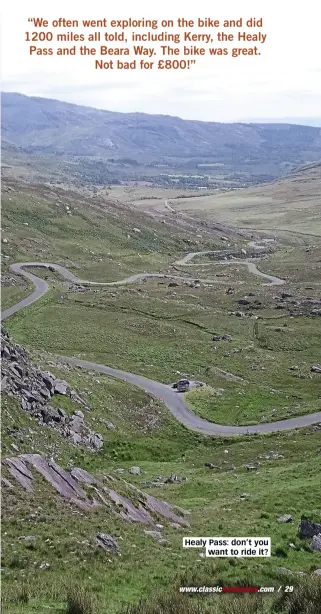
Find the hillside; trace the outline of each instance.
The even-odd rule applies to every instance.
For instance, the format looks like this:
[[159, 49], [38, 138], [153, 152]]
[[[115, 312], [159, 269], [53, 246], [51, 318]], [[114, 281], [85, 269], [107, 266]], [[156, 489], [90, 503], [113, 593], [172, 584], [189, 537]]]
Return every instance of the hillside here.
[[[42, 614], [45, 610], [65, 614], [200, 614], [319, 614], [321, 571], [319, 488], [321, 342], [320, 319], [320, 249], [264, 242], [223, 225], [167, 210], [151, 214], [113, 197], [4, 180], [2, 206], [3, 310], [32, 293], [31, 283], [9, 267], [18, 262], [59, 263], [83, 281], [67, 280], [54, 268], [28, 267], [49, 289], [37, 301], [9, 316], [3, 311], [5, 327], [2, 338], [2, 429], [3, 545], [2, 554], [3, 606], [7, 614]], [[189, 536], [271, 536], [271, 558], [210, 559], [200, 549], [182, 548], [182, 537]], [[296, 588], [290, 595], [211, 596], [203, 600], [182, 596], [178, 586], [292, 585]], [[240, 435], [201, 433], [181, 421], [170, 403], [178, 394], [168, 385], [182, 377], [204, 384], [178, 397], [193, 417], [240, 430]], [[276, 422], [302, 420], [313, 419], [297, 430], [273, 431]], [[283, 285], [274, 285], [261, 274], [277, 275]], [[248, 434], [254, 424], [262, 429], [259, 435]], [[131, 283], [118, 283], [136, 273]], [[255, 270], [252, 250], [259, 261]]]
[[[253, 177], [260, 181], [279, 176], [293, 166], [321, 159], [321, 128], [286, 124], [268, 124], [220, 123], [184, 120], [177, 117], [136, 113], [116, 113], [44, 98], [30, 97], [14, 93], [2, 93], [2, 130], [4, 163], [11, 157], [21, 153], [23, 163], [34, 167], [38, 165], [44, 173], [46, 164], [56, 170], [59, 163], [60, 174], [67, 171], [73, 176], [82, 175], [82, 179], [92, 183], [110, 183], [114, 181], [135, 178], [164, 181], [164, 174], [170, 183], [177, 183], [177, 178], [168, 179], [174, 169], [183, 169], [189, 176], [184, 183], [196, 183], [191, 175], [200, 174], [198, 185], [217, 186], [222, 179], [234, 185], [253, 183]], [[28, 153], [28, 159], [22, 157]]]
[[[321, 129], [303, 126], [190, 122], [171, 117], [113, 113], [19, 94], [3, 94], [2, 228], [1, 233], [2, 280], [1, 379], [2, 405], [2, 606], [8, 614], [320, 614], [321, 590], [320, 437], [321, 431], [321, 231], [320, 208], [321, 178]], [[209, 555], [203, 548], [183, 548], [183, 536], [267, 536], [272, 540], [270, 557]], [[184, 595], [179, 587], [257, 587], [257, 594]], [[176, 383], [181, 379], [189, 382], [186, 393]], [[267, 594], [259, 594], [261, 587], [276, 587]]]
[[321, 162], [299, 167], [292, 173], [273, 182], [262, 185], [235, 191], [189, 198], [184, 197], [172, 198], [168, 200], [169, 205], [177, 211], [192, 213], [204, 217], [208, 220], [223, 221], [243, 228], [260, 230], [297, 233], [321, 236]]

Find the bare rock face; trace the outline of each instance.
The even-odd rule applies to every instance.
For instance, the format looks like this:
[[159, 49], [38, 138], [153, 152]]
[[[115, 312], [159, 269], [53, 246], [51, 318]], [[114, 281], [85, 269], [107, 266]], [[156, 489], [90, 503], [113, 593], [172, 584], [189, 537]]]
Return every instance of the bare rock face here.
[[[47, 482], [64, 498], [86, 511], [101, 506], [106, 506], [109, 512], [130, 522], [136, 522], [152, 526], [156, 531], [159, 516], [166, 519], [178, 527], [190, 526], [186, 519], [187, 512], [176, 506], [157, 499], [144, 493], [121, 478], [106, 476], [99, 478], [80, 468], [74, 468], [69, 471], [64, 469], [56, 463], [39, 454], [22, 454], [18, 456], [7, 458], [2, 461], [3, 466], [22, 488], [29, 493], [35, 492], [37, 483], [34, 479], [33, 471], [40, 473]], [[16, 486], [6, 478], [2, 478], [2, 484], [11, 490]], [[101, 545], [107, 547], [109, 536], [105, 536], [107, 540], [101, 539]], [[91, 496], [88, 496], [88, 488], [90, 488]], [[122, 490], [126, 494], [121, 494]]]
[[2, 392], [17, 398], [23, 410], [27, 411], [36, 418], [39, 424], [48, 426], [59, 430], [62, 435], [69, 438], [76, 445], [84, 445], [95, 451], [101, 449], [103, 445], [103, 439], [101, 435], [91, 430], [85, 422], [83, 412], [78, 409], [71, 417], [61, 408], [55, 408], [50, 405], [51, 398], [55, 395], [68, 396], [76, 403], [82, 406], [84, 410], [91, 411], [88, 406], [66, 381], [58, 378], [48, 371], [42, 371], [33, 365], [30, 360], [27, 351], [19, 345], [12, 343], [7, 333], [2, 328], [1, 336], [2, 378], [1, 386]]
[[109, 535], [102, 533], [98, 533], [96, 537], [96, 543], [98, 547], [102, 547], [105, 550], [111, 551], [115, 554], [119, 555], [120, 553], [120, 549], [116, 541]]

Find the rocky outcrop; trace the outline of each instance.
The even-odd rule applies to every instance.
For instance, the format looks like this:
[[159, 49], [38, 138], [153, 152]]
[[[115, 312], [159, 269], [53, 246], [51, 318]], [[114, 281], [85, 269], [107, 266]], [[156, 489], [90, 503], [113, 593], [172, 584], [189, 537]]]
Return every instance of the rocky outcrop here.
[[91, 411], [88, 406], [66, 381], [55, 377], [51, 372], [41, 370], [32, 364], [25, 348], [11, 341], [8, 334], [1, 328], [1, 346], [2, 368], [1, 392], [14, 397], [18, 400], [22, 408], [36, 418], [39, 424], [58, 429], [62, 436], [69, 438], [76, 445], [84, 445], [93, 450], [99, 450], [103, 445], [103, 439], [101, 435], [91, 430], [85, 421], [83, 411], [76, 411], [70, 417], [64, 409], [50, 406], [50, 400], [55, 396], [67, 396], [86, 411]]
[[[160, 516], [180, 526], [189, 526], [186, 517], [187, 512], [176, 506], [157, 499], [150, 495], [144, 493], [124, 480], [110, 475], [101, 477], [96, 477], [82, 468], [74, 468], [70, 471], [65, 470], [61, 466], [39, 454], [23, 454], [16, 457], [5, 458], [2, 462], [3, 466], [22, 488], [29, 493], [36, 492], [37, 482], [34, 478], [33, 471], [38, 473], [63, 497], [70, 502], [85, 510], [90, 510], [100, 506], [106, 506], [110, 512], [128, 521], [151, 525], [157, 528], [157, 518]], [[12, 490], [13, 484], [5, 477], [2, 485]]]

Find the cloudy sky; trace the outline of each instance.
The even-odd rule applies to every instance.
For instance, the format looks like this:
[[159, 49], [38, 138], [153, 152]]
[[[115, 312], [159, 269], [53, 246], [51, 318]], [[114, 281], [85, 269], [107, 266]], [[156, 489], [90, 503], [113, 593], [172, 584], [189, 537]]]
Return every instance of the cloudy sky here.
[[[259, 2], [252, 0], [227, 0], [219, 5], [208, 0], [200, 0], [188, 9], [188, 2], [163, 0], [160, 4], [144, 0], [109, 3], [96, 0], [87, 3], [70, 0], [56, 0], [51, 4], [38, 0], [16, 0], [7, 3], [2, 12], [2, 39], [3, 55], [2, 90], [57, 99], [114, 111], [157, 113], [210, 121], [260, 120], [310, 118], [321, 118], [321, 72], [320, 11], [316, 0], [308, 0], [296, 6], [291, 0], [267, 0]], [[25, 40], [25, 32], [34, 30], [27, 17], [42, 17], [50, 21], [61, 18], [80, 20], [87, 19], [155, 19], [159, 20], [183, 18], [195, 20], [207, 17], [220, 20], [241, 18], [245, 21], [251, 17], [263, 18], [263, 31], [267, 36], [266, 42], [260, 47], [261, 55], [257, 57], [200, 57], [190, 71], [138, 71], [94, 70], [94, 57], [30, 57], [28, 44]], [[72, 30], [47, 27], [57, 34]], [[247, 33], [255, 34], [259, 31], [255, 28], [244, 28]], [[196, 33], [208, 33], [208, 28], [192, 30]], [[177, 28], [162, 28], [171, 32], [179, 32]], [[87, 32], [80, 24], [77, 33]], [[40, 46], [55, 46], [51, 43], [41, 43]], [[132, 29], [125, 31], [131, 36]], [[235, 43], [236, 48], [244, 44]]]

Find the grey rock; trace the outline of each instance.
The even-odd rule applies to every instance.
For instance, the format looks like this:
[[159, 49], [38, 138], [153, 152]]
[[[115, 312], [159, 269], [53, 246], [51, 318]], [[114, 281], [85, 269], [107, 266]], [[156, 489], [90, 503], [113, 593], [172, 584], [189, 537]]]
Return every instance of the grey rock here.
[[14, 373], [19, 377], [22, 377], [23, 375], [23, 370], [19, 364], [15, 362], [9, 365], [10, 370]]
[[36, 537], [34, 536], [21, 536], [17, 539], [29, 542], [32, 542], [36, 540]]
[[46, 388], [43, 388], [39, 390], [39, 394], [46, 400], [49, 400], [51, 397], [50, 391]]
[[80, 434], [78, 433], [71, 432], [70, 435], [72, 440], [75, 445], [80, 444], [82, 442], [82, 438]]
[[113, 423], [109, 421], [104, 421], [104, 423], [108, 429], [113, 430], [115, 429], [115, 427]]
[[316, 373], [321, 374], [321, 366], [319, 365], [315, 365], [311, 367], [311, 372], [315, 372]]
[[6, 376], [2, 377], [1, 382], [1, 392], [4, 392], [8, 387], [9, 389], [8, 382], [8, 378], [9, 377]]
[[21, 406], [24, 410], [29, 411], [30, 411], [32, 407], [30, 403], [23, 397], [22, 396], [21, 402]]
[[61, 415], [58, 409], [52, 407], [48, 405], [41, 409], [41, 413], [43, 420], [45, 423], [56, 422], [60, 422], [61, 420]]
[[102, 547], [104, 550], [111, 551], [116, 554], [120, 555], [120, 549], [117, 543], [114, 538], [109, 535], [102, 533], [98, 533], [96, 537], [96, 543], [98, 547]]
[[263, 459], [270, 460], [274, 460], [283, 459], [284, 457], [284, 455], [273, 452], [269, 452], [271, 453], [266, 453], [258, 456], [258, 458]]
[[141, 474], [141, 470], [140, 467], [136, 466], [132, 466], [129, 470], [129, 474], [130, 473], [134, 475], [139, 475]]
[[233, 311], [235, 312], [230, 312], [230, 315], [235, 315], [237, 317], [245, 317], [245, 313], [241, 311]]
[[4, 347], [1, 347], [1, 357], [6, 359], [10, 359], [10, 353], [9, 349], [6, 346], [2, 346]]
[[232, 339], [231, 335], [225, 334], [217, 334], [213, 336], [212, 340], [215, 341], [223, 341], [221, 340], [231, 341]]
[[49, 372], [45, 372], [43, 373], [42, 374], [42, 379], [44, 384], [48, 389], [51, 393], [54, 389], [54, 384], [56, 377]]
[[73, 415], [70, 421], [69, 426], [71, 430], [78, 433], [82, 432], [84, 424], [83, 421], [83, 419]]
[[285, 514], [278, 517], [278, 522], [283, 523], [289, 523], [293, 521], [293, 520], [292, 516], [288, 514]]
[[101, 435], [97, 433], [93, 433], [95, 434], [91, 434], [89, 438], [89, 442], [92, 444], [95, 449], [101, 449], [103, 446], [103, 439]]
[[315, 575], [320, 576], [321, 576], [321, 569], [319, 568], [320, 569], [316, 569], [314, 572]]
[[315, 535], [313, 536], [311, 546], [313, 551], [321, 552], [321, 533], [317, 535]]
[[70, 387], [66, 381], [65, 380], [57, 379], [54, 383], [54, 393], [63, 395], [67, 395], [70, 391]]
[[78, 410], [74, 412], [74, 415], [78, 417], [79, 418], [84, 419], [84, 415], [82, 411]]
[[186, 481], [186, 478], [179, 477], [179, 476], [174, 473], [170, 473], [172, 474], [167, 478], [165, 479], [165, 483], [172, 483]]
[[57, 408], [57, 411], [62, 418], [65, 419], [69, 416], [68, 415], [66, 411], [62, 408], [58, 407], [60, 408]]
[[34, 393], [27, 391], [29, 390], [24, 390], [23, 393], [24, 397], [28, 402], [29, 403], [33, 403], [34, 401], [38, 401], [39, 403], [39, 399], [42, 403], [42, 400], [40, 396], [38, 395], [36, 391], [34, 391]]
[[2, 484], [7, 487], [11, 489], [15, 488], [14, 487], [12, 483], [7, 479], [3, 477], [1, 477], [1, 484]]

